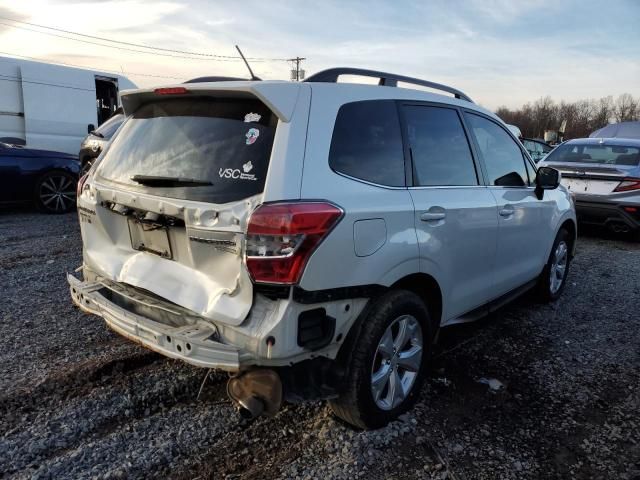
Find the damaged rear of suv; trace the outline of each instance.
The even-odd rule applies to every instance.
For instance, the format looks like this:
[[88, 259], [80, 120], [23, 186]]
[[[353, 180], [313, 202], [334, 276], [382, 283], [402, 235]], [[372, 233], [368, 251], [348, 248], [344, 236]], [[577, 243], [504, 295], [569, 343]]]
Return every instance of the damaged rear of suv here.
[[[440, 326], [475, 317], [520, 288], [537, 284], [551, 301], [561, 293], [575, 242], [575, 216], [569, 194], [559, 190], [551, 168], [541, 176], [513, 138], [521, 167], [503, 176], [510, 181], [518, 175], [520, 191], [506, 208], [487, 185], [487, 173], [481, 159], [484, 146], [469, 140], [469, 132], [479, 121], [485, 135], [499, 135], [480, 121], [500, 122], [453, 88], [425, 82], [421, 83], [454, 94], [455, 98], [405, 89], [335, 83], [330, 70], [303, 83], [247, 81], [214, 82], [122, 93], [122, 104], [128, 120], [78, 187], [78, 208], [84, 248], [81, 276], [68, 275], [72, 298], [83, 310], [101, 316], [113, 330], [159, 353], [202, 367], [229, 371], [229, 395], [248, 415], [275, 414], [283, 400], [330, 399], [334, 413], [362, 429], [381, 426], [412, 405], [421, 384], [432, 340]], [[416, 140], [421, 123], [411, 124], [418, 105], [427, 106], [454, 133], [437, 147], [461, 164], [431, 170], [433, 191], [417, 185], [422, 171], [414, 166], [423, 144]], [[495, 265], [502, 211], [515, 214], [508, 239], [515, 244], [502, 246], [512, 263], [502, 274]], [[462, 185], [448, 190], [437, 179], [454, 176]], [[382, 85], [396, 86], [388, 74], [380, 75]], [[515, 249], [532, 248], [519, 262]], [[524, 198], [537, 207], [527, 212]]]

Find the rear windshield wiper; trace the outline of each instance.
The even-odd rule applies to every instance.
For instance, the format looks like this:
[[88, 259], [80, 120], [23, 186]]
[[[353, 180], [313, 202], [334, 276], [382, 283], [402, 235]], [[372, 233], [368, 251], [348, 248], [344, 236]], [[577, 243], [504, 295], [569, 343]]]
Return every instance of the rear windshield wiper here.
[[104, 138], [104, 135], [100, 132], [94, 130], [90, 132], [90, 135], [95, 136], [100, 138]]
[[134, 175], [129, 178], [135, 182], [144, 185], [155, 187], [186, 187], [209, 186], [214, 185], [211, 182], [188, 178], [180, 177], [154, 176], [140, 175]]

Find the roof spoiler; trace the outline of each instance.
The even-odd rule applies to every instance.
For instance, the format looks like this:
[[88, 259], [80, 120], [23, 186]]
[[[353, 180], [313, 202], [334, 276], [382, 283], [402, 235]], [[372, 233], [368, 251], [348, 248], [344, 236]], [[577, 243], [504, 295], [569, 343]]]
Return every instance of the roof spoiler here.
[[[164, 89], [180, 89], [184, 91], [173, 96], [187, 98], [191, 96], [210, 96], [232, 98], [249, 98], [256, 97], [275, 113], [280, 120], [287, 122], [291, 120], [298, 98], [300, 89], [304, 86], [296, 82], [276, 83], [257, 81], [219, 81], [214, 84], [205, 81], [168, 86]], [[142, 90], [127, 90], [120, 92], [121, 104], [126, 116], [130, 115], [142, 105], [160, 98], [153, 88]]]
[[452, 94], [455, 98], [474, 103], [468, 96], [459, 90], [449, 86], [425, 80], [395, 74], [391, 73], [365, 69], [346, 67], [338, 67], [324, 70], [313, 75], [303, 81], [308, 82], [336, 83], [340, 75], [350, 75], [374, 78], [380, 79], [378, 85], [396, 87], [399, 81], [410, 84], [423, 86]]

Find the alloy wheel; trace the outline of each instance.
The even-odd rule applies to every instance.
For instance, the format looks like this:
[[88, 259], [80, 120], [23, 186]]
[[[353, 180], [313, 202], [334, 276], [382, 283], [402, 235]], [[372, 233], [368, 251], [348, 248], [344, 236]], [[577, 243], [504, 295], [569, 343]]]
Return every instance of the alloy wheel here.
[[568, 259], [568, 247], [565, 241], [558, 242], [558, 244], [554, 252], [550, 270], [550, 290], [552, 294], [557, 293], [561, 287], [565, 279]]
[[373, 361], [371, 379], [371, 391], [376, 405], [383, 410], [391, 410], [401, 404], [411, 391], [419, 372], [422, 363], [423, 353], [423, 338], [422, 329], [417, 319], [410, 315], [404, 315], [395, 319], [387, 328], [379, 341]]
[[68, 211], [76, 201], [75, 185], [73, 179], [66, 175], [60, 174], [53, 174], [46, 177], [39, 186], [38, 194], [42, 204], [47, 210], [58, 213]]

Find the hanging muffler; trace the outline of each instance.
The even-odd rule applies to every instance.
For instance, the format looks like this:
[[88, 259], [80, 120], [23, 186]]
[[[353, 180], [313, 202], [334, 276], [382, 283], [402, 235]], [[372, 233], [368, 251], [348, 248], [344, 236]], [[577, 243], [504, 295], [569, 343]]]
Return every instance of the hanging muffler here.
[[630, 227], [626, 224], [621, 222], [613, 222], [609, 224], [609, 229], [615, 233], [627, 233], [630, 231]]
[[278, 374], [274, 370], [266, 369], [255, 369], [240, 373], [230, 378], [227, 385], [227, 392], [229, 397], [239, 409], [241, 416], [248, 419], [257, 417], [263, 415], [273, 416], [279, 411], [282, 405], [283, 393], [282, 382]]

